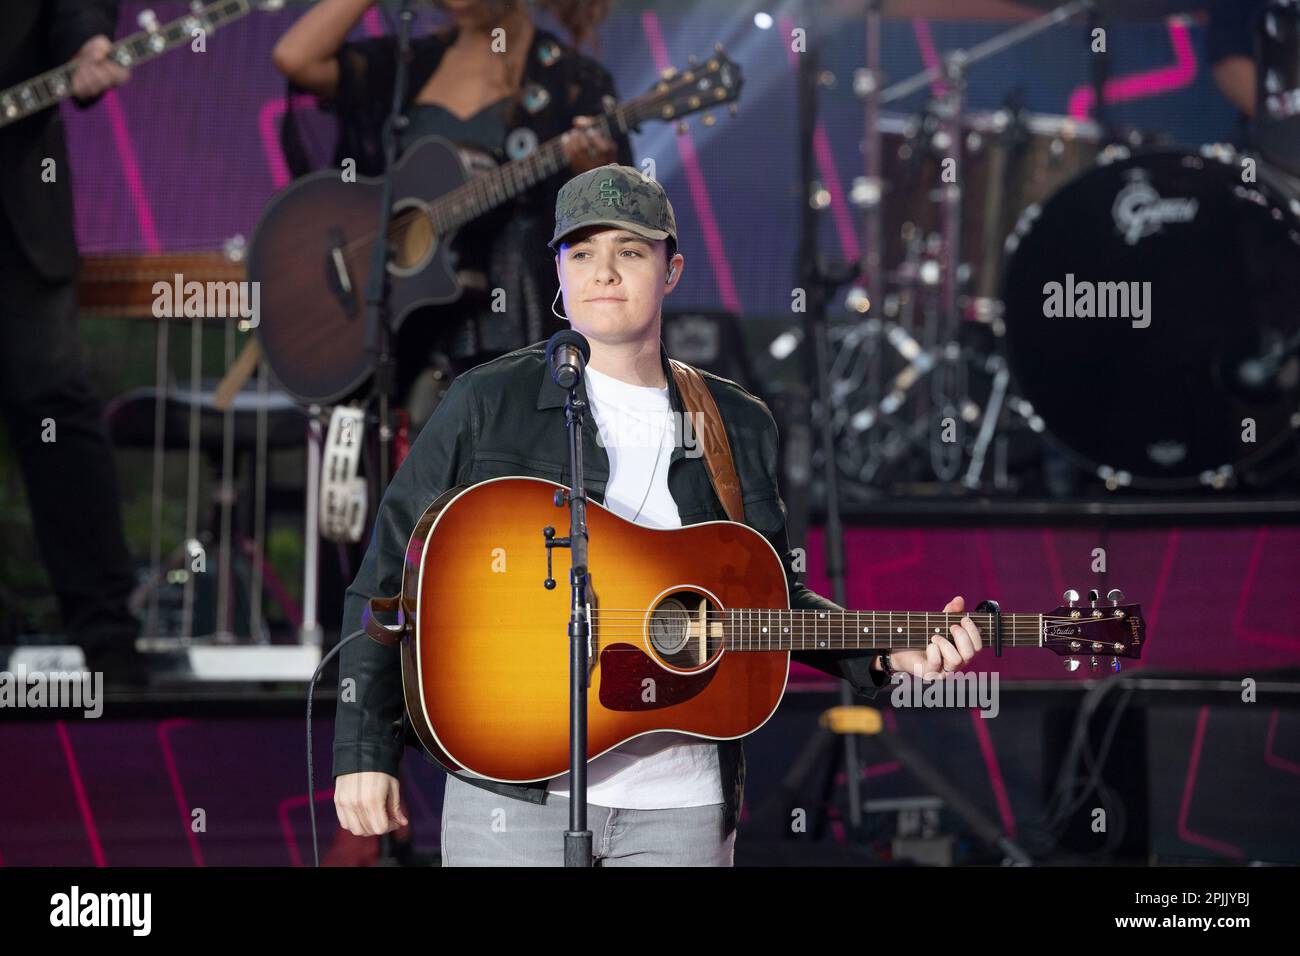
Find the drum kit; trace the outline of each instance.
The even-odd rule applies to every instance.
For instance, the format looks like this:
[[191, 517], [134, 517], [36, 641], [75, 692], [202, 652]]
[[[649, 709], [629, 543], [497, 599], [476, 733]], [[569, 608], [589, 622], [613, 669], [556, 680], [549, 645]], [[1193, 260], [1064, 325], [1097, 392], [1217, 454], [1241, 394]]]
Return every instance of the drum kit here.
[[[1174, 148], [1151, 134], [1116, 130], [1099, 107], [1096, 120], [1029, 114], [1013, 102], [992, 113], [965, 110], [965, 78], [982, 60], [1083, 14], [1095, 25], [1109, 15], [1165, 16], [1194, 4], [1084, 2], [1062, 5], [889, 88], [882, 85], [878, 59], [883, 3], [867, 4], [867, 64], [853, 83], [865, 106], [865, 174], [850, 194], [864, 215], [865, 250], [846, 307], [866, 314], [863, 320], [838, 326], [832, 337], [831, 377], [839, 470], [864, 499], [904, 487], [961, 485], [971, 492], [1022, 491], [1007, 456], [1031, 446], [1077, 478], [1109, 490], [1208, 492], [1270, 489], [1285, 475], [1294, 478], [1300, 453], [1300, 178], [1300, 1], [1276, 0], [1267, 7], [1258, 34], [1259, 110], [1249, 152], [1218, 144], [1191, 149]], [[890, 113], [884, 107], [935, 82], [943, 87], [922, 115]], [[1047, 298], [1050, 289], [1063, 291], [1066, 311], [1053, 311]], [[1096, 93], [1103, 91], [1106, 77], [1094, 70]]]

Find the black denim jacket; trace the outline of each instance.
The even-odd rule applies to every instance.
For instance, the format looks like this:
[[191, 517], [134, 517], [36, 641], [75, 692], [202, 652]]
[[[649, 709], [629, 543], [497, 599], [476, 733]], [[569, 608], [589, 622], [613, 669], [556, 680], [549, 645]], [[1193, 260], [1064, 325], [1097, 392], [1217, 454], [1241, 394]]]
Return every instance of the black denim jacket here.
[[[476, 367], [457, 378], [417, 438], [382, 499], [372, 538], [356, 579], [347, 591], [342, 632], [345, 636], [361, 628], [362, 607], [370, 597], [398, 594], [409, 535], [427, 506], [447, 488], [518, 474], [569, 484], [563, 390], [552, 382], [541, 342]], [[340, 652], [340, 688], [351, 678], [354, 692], [340, 695], [336, 713], [333, 775], [378, 770], [396, 776], [406, 743], [417, 743], [406, 723], [398, 649], [359, 637]], [[791, 608], [839, 608], [800, 583], [788, 543], [784, 507], [777, 488], [778, 434], [768, 406], [734, 382], [703, 372], [723, 419], [742, 489], [745, 523], [762, 533], [784, 559]], [[701, 456], [688, 456], [679, 443], [670, 456], [668, 483], [683, 525], [727, 518]], [[792, 658], [849, 681], [858, 693], [871, 699], [886, 685], [882, 675], [868, 670], [874, 651], [792, 652]], [[725, 805], [723, 839], [736, 826], [742, 799], [745, 771], [741, 740], [717, 743]], [[591, 414], [583, 427], [584, 486], [591, 499], [602, 504], [610, 466]], [[506, 796], [543, 804], [547, 795], [546, 782], [513, 785], [457, 774], [463, 781]], [[679, 413], [683, 407], [661, 342], [661, 352], [672, 408]]]

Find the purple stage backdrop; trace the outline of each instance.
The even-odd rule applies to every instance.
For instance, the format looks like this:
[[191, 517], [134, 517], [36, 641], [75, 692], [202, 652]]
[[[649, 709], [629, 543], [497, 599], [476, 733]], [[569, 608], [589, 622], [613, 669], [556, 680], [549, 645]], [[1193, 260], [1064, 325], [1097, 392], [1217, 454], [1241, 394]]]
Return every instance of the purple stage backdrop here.
[[[690, 262], [674, 300], [674, 308], [725, 308], [743, 315], [788, 313], [797, 224], [796, 54], [790, 52], [789, 31], [798, 24], [798, 4], [706, 2], [617, 5], [600, 31], [600, 53], [625, 98], [650, 87], [658, 71], [723, 44], [745, 73], [739, 114], [706, 129], [695, 119], [682, 137], [664, 125], [648, 125], [632, 139], [637, 162], [650, 157], [677, 210], [682, 250]], [[303, 8], [295, 6], [275, 14], [255, 13], [209, 37], [206, 54], [183, 48], [136, 69], [132, 82], [86, 112], [65, 106], [75, 176], [79, 238], [86, 252], [214, 249], [233, 234], [249, 235], [267, 198], [288, 179], [277, 141], [286, 85], [270, 64], [270, 49]], [[1109, 37], [1113, 117], [1122, 124], [1161, 132], [1186, 145], [1231, 138], [1235, 117], [1201, 62], [1202, 29], [1192, 22], [1113, 23]], [[818, 173], [832, 198], [823, 225], [827, 253], [857, 259], [860, 248], [847, 188], [863, 172], [859, 146], [863, 130], [861, 103], [852, 93], [852, 72], [864, 63], [864, 29], [861, 20], [831, 20], [821, 63], [837, 78], [822, 96], [816, 150]], [[1016, 90], [1030, 111], [1086, 116], [1092, 102], [1086, 29], [1081, 23], [1051, 31], [971, 71], [970, 108], [994, 109]], [[1010, 24], [888, 19], [882, 47], [888, 79], [901, 79], [934, 62], [941, 52], [981, 42]], [[330, 119], [306, 116], [318, 159], [328, 158], [334, 137]], [[373, 9], [357, 28], [357, 38], [386, 32], [384, 16]], [[119, 34], [128, 33], [142, 4], [126, 3]], [[153, 4], [161, 20], [184, 13], [181, 3]], [[758, 29], [753, 14], [761, 9], [774, 15], [771, 29]], [[922, 92], [897, 105], [911, 111], [924, 105]], [[314, 97], [300, 97], [297, 105], [314, 115]], [[426, 16], [416, 22], [422, 31], [434, 22]]]

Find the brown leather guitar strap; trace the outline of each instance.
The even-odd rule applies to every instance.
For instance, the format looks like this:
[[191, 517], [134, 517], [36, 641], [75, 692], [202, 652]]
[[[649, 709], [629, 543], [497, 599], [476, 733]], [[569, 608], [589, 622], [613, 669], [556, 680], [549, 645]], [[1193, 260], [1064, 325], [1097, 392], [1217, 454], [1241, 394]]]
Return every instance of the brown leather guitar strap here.
[[729, 518], [743, 524], [744, 516], [741, 489], [724, 425], [720, 413], [703, 377], [696, 368], [675, 360], [670, 361], [684, 410], [688, 414], [695, 439], [700, 443], [712, 484]]
[[[409, 629], [409, 623], [400, 609], [401, 599], [400, 595], [391, 597], [371, 597], [363, 611], [363, 625], [368, 637], [385, 646], [393, 646], [399, 643]], [[395, 625], [385, 625], [376, 618], [376, 613], [394, 613], [398, 613], [399, 623]]]
[[[719, 410], [703, 378], [695, 368], [675, 360], [670, 361], [684, 410], [689, 416], [694, 438], [700, 444], [711, 481], [728, 517], [743, 524], [744, 518], [741, 490], [729, 443]], [[401, 596], [370, 598], [363, 612], [363, 625], [369, 637], [384, 646], [395, 646], [410, 632], [410, 624], [401, 610]], [[398, 624], [386, 625], [378, 620], [377, 614], [389, 614], [398, 613]]]

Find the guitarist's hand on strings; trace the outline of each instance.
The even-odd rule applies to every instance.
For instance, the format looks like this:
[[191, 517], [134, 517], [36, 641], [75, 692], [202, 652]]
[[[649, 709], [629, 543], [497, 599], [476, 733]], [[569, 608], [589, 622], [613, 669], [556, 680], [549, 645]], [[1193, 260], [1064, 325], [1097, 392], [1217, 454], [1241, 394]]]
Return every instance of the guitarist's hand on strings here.
[[113, 45], [107, 36], [100, 34], [86, 41], [75, 58], [77, 65], [72, 78], [72, 93], [79, 101], [91, 100], [110, 89], [123, 84], [129, 79], [129, 70], [106, 57]]
[[386, 833], [407, 825], [409, 821], [400, 800], [398, 779], [384, 772], [357, 772], [339, 775], [336, 780], [334, 800], [338, 819], [342, 827], [357, 836], [374, 836]]
[[595, 118], [588, 116], [577, 116], [574, 120], [574, 127], [562, 134], [561, 141], [565, 156], [574, 172], [579, 173], [617, 161], [617, 148], [611, 139], [595, 128]]
[[[925, 650], [901, 648], [889, 650], [891, 667], [894, 671], [920, 677], [924, 680], [942, 679], [957, 671], [973, 658], [982, 646], [980, 631], [969, 616], [963, 616], [958, 624], [951, 625], [950, 630], [951, 639], [934, 634]], [[943, 609], [944, 613], [959, 613], [965, 610], [964, 597], [956, 596]]]

